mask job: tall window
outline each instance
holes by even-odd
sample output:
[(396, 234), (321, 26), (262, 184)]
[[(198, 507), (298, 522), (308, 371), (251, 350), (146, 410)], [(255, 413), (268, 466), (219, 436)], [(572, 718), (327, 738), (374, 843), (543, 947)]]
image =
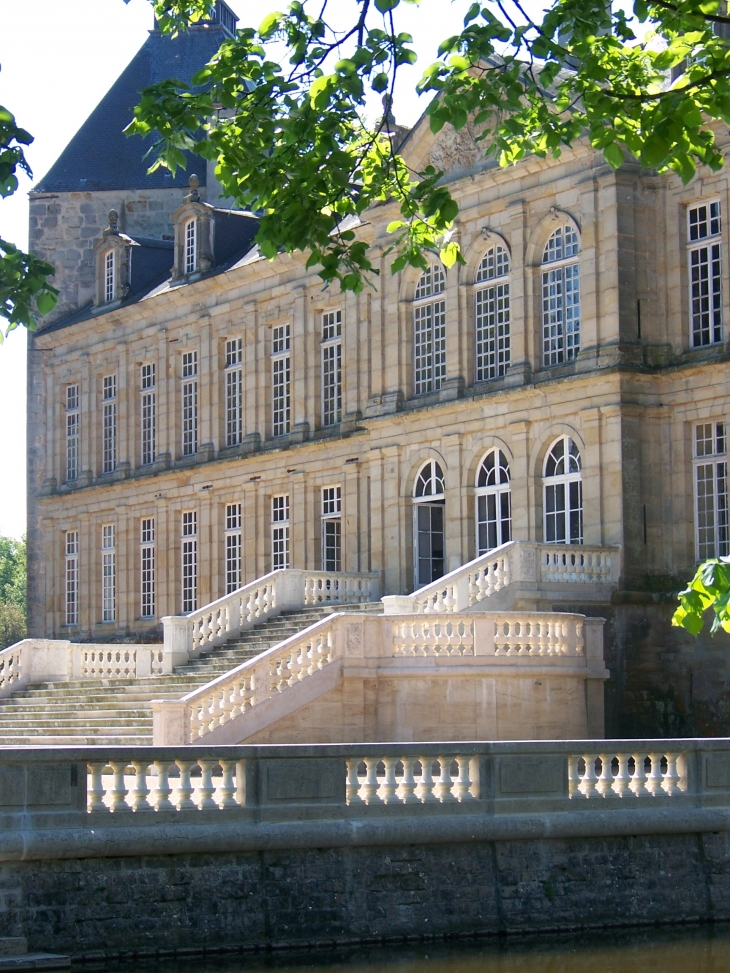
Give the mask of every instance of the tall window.
[(153, 618), (155, 614), (155, 522), (154, 518), (142, 518), (141, 523), (140, 571), (141, 583), (141, 617), (146, 618)]
[(322, 494), (322, 569), (326, 571), (337, 572), (341, 571), (341, 486), (323, 487)]
[(241, 518), (242, 507), (240, 503), (226, 504), (225, 539), (225, 561), (226, 593), (235, 592), (241, 585), (241, 562), (242, 542), (241, 529), (242, 525)]
[(79, 384), (66, 386), (66, 482), (73, 482), (78, 479), (79, 469), (79, 458), (80, 406)]
[(192, 511), (182, 513), (182, 608), (183, 614), (197, 609), (197, 560), (198, 556), (197, 543), (197, 513)]
[(438, 297), (445, 290), (445, 277), (441, 268), (435, 264), (421, 276), (417, 285), (414, 298), (413, 326), (414, 336), (414, 395), (426, 394), (440, 389), (446, 375), (446, 303), (444, 297)]
[(483, 258), (477, 271), (475, 301), (476, 381), (481, 382), (504, 375), (510, 363), (510, 287), (508, 276), (510, 269), (509, 255), (502, 246), (498, 245), (489, 249)]
[(727, 556), (730, 552), (730, 539), (728, 515), (728, 473), (726, 427), (725, 422), (707, 422), (695, 426), (695, 477), (696, 499), (696, 538), (697, 556), (699, 560), (715, 557)]
[(342, 352), (341, 341), (342, 313), (339, 309), (334, 311), (330, 311), (322, 313), (322, 426), (329, 426), (339, 423), (342, 417)]
[(579, 451), (571, 438), (564, 436), (557, 440), (549, 451), (545, 462), (544, 475), (544, 502), (545, 518), (544, 535), (546, 543), (560, 543), (583, 544), (583, 524), (581, 459)]
[(240, 444), (243, 438), (243, 392), (242, 347), (243, 343), (241, 338), (226, 340), (225, 351), (226, 355), (225, 366), (226, 436), (226, 446), (232, 446)]
[(272, 497), (271, 506), (271, 534), (272, 556), (272, 570), (288, 569), (290, 564), (289, 537), (289, 495), (280, 495)]
[(65, 625), (70, 626), (79, 624), (79, 544), (78, 531), (66, 531), (65, 536)]
[(722, 341), (722, 295), (721, 212), (720, 201), (711, 201), (688, 209), (688, 257), (690, 280), (692, 343), (694, 348)]
[(183, 456), (194, 455), (198, 449), (198, 359), (197, 350), (182, 354), (182, 448)]
[(102, 531), (102, 622), (113, 622), (116, 618), (116, 563), (115, 540), (115, 525), (103, 525)]
[(187, 275), (195, 272), (197, 263), (196, 244), (196, 220), (192, 219), (185, 224), (184, 233), (185, 259), (184, 258), (185, 272)]
[(156, 367), (154, 363), (141, 365), (141, 460), (143, 466), (154, 462), (156, 455)]
[(420, 470), (415, 482), (413, 494), (414, 509), (415, 561), (416, 587), (424, 586), (444, 575), (444, 514), (445, 492), (443, 472), (439, 463), (430, 459)]
[(115, 251), (111, 249), (106, 252), (104, 259), (104, 299), (107, 304), (114, 300), (115, 292)]
[(511, 540), (511, 504), (510, 471), (508, 462), (502, 450), (494, 449), (487, 454), (480, 467), (477, 477), (477, 501), (476, 505), (477, 523), (477, 553), (481, 555)]
[(117, 379), (115, 374), (103, 378), (102, 402), (103, 406), (103, 440), (102, 445), (103, 467), (103, 473), (110, 473), (115, 471), (117, 458), (117, 405), (116, 401), (117, 387)]
[(580, 350), (580, 277), (577, 257), (580, 247), (577, 233), (570, 224), (564, 224), (552, 234), (545, 247), (543, 255), (542, 289), (543, 365), (555, 365), (575, 358)]
[(291, 371), (290, 348), (290, 324), (273, 327), (272, 340), (272, 433), (275, 438), (290, 433), (291, 413)]

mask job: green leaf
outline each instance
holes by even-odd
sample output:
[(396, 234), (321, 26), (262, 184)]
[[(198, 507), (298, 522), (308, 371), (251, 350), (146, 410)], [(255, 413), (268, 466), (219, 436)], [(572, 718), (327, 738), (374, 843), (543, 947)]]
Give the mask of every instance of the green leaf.
[(620, 147), (614, 141), (604, 147), (603, 152), (605, 159), (614, 169), (618, 169), (624, 162), (624, 155)]

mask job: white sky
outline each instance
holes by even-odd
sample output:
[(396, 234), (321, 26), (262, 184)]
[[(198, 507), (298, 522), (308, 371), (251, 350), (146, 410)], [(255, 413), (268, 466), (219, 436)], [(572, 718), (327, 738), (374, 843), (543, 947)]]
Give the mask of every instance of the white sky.
[[(36, 137), (26, 153), (36, 178), (41, 178), (144, 41), (153, 19), (149, 0), (74, 0), (0, 0), (0, 102), (14, 114), (18, 123)], [(24, 329), (16, 329), (0, 348), (0, 453), (5, 471), (0, 481), (0, 534), (19, 537), (25, 532), (25, 380), (26, 338)], [(398, 29), (412, 32), (420, 59), (416, 67), (403, 72), (411, 76), (398, 94), (395, 105), (397, 122), (412, 125), (425, 105), (412, 91), (423, 69), (434, 59), (439, 41), (458, 30), (470, 0), (421, 0), (419, 9), (407, 5), (397, 20)], [(11, 198), (0, 201), (0, 237), (27, 248), (28, 180), (22, 176), (20, 190)], [(256, 26), (269, 11), (285, 8), (286, 0), (227, 0), (241, 19), (240, 26)], [(346, 11), (353, 0), (333, 0)]]

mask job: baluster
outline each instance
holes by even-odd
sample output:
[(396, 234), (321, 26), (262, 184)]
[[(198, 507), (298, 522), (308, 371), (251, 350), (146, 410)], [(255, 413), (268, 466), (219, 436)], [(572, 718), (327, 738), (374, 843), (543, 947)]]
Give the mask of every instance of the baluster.
[(232, 719), (234, 706), (234, 696), (236, 688), (235, 682), (233, 685), (224, 685), (221, 690), (221, 695), (218, 721), (218, 725), (223, 725)]
[(476, 572), (470, 572), (468, 576), (468, 604), (470, 607), (478, 601), (480, 600), (480, 592), (478, 583), (481, 573), (478, 569)]
[(373, 798), (377, 795), (379, 784), (377, 776), (377, 767), (379, 762), (379, 758), (367, 757), (364, 760), (367, 772), (365, 781), (360, 791), (363, 802), (369, 804), (373, 802)]
[(612, 793), (613, 778), (612, 769), (612, 757), (602, 752), (599, 756), (601, 761), (601, 773), (598, 780), (597, 786), (597, 790), (600, 795), (605, 798)]
[(169, 799), (172, 791), (169, 781), (169, 766), (167, 761), (156, 760), (154, 763), (157, 773), (157, 783), (154, 792), (154, 806), (157, 811), (170, 810), (175, 807)]
[(454, 595), (454, 585), (449, 584), (445, 590), (443, 601), (444, 611), (449, 612), (453, 612), (455, 609), (456, 601)]
[(209, 705), (205, 711), (206, 717), (206, 722), (208, 731), (212, 731), (218, 724), (218, 720), (220, 711), (220, 689), (214, 689), (208, 697)]
[(472, 784), (469, 774), (469, 768), (470, 758), (459, 754), (456, 758), (458, 766), (458, 775), (454, 783), (453, 792), (455, 799), (460, 802), (467, 800), (473, 799), (470, 789)]
[(579, 790), (580, 776), (578, 770), (579, 755), (571, 754), (568, 759), (568, 784), (569, 798), (573, 798)]
[(326, 639), (319, 637), (317, 644), (317, 652), (319, 657), (318, 668), (321, 669), (331, 661), (332, 654), (331, 650), (332, 646), (332, 634), (330, 630), (326, 635)]
[(423, 803), (428, 803), (436, 801), (437, 799), (434, 793), (434, 781), (432, 775), (432, 769), (433, 757), (418, 757), (421, 764), (421, 773), (416, 790), (416, 795), (419, 801)]
[(193, 790), (190, 775), (191, 768), (196, 761), (176, 759), (175, 762), (179, 769), (180, 773), (179, 784), (178, 784), (176, 805), (178, 810), (196, 809), (196, 806), (192, 799), (192, 794)]
[(275, 692), (282, 692), (287, 684), (287, 677), (286, 661), (284, 657), (280, 657), (272, 663), (275, 668)]
[(104, 769), (106, 765), (106, 761), (96, 761), (88, 763), (88, 773), (90, 777), (90, 783), (88, 784), (87, 803), (87, 808), (89, 812), (107, 810), (106, 806), (103, 800), (105, 792), (102, 777)]
[(617, 756), (619, 767), (618, 774), (614, 776), (613, 786), (613, 790), (618, 796), (623, 798), (629, 789), (631, 781), (631, 777), (629, 773), (629, 764), (628, 766), (629, 756), (627, 753), (619, 753)]
[(196, 793), (197, 800), (195, 802), (200, 810), (214, 809), (218, 806), (213, 797), (215, 790), (215, 786), (212, 779), (212, 770), (217, 762), (216, 760), (200, 758), (196, 761), (201, 771), (201, 777), (199, 786)]
[(152, 808), (147, 798), (150, 792), (147, 782), (148, 762), (139, 759), (130, 761), (135, 771), (135, 778), (132, 793), (132, 799), (131, 806), (135, 812), (143, 810), (151, 810)]
[(413, 772), (415, 762), (415, 758), (401, 757), (401, 762), (403, 766), (403, 773), (398, 791), (398, 795), (404, 804), (417, 803), (418, 799), (415, 793), (416, 787), (416, 783)]
[(234, 774), (237, 761), (229, 759), (222, 759), (218, 761), (222, 770), (222, 781), (220, 787), (220, 799), (217, 805), (222, 809), (238, 806), (234, 796), (235, 795), (236, 787)]
[(284, 683), (288, 686), (293, 686), (299, 681), (299, 672), (300, 668), (298, 660), (298, 652), (296, 648), (292, 648), (289, 652), (287, 664), (286, 666), (288, 675)]
[(504, 559), (500, 557), (496, 562), (494, 574), (495, 576), (494, 590), (497, 591), (504, 587), (505, 581)]
[(358, 767), (361, 762), (360, 758), (347, 758), (346, 762), (347, 768), (346, 801), (348, 805), (355, 803), (363, 803), (359, 793), (360, 785), (358, 774)]
[(663, 778), (662, 787), (667, 795), (671, 796), (680, 792), (680, 776), (677, 769), (677, 755), (669, 753), (666, 754), (667, 766), (667, 770)]
[(646, 796), (646, 777), (643, 754), (633, 754), (635, 765), (634, 774), (629, 785), (631, 790), (636, 797)]
[(378, 795), (384, 804), (395, 803), (398, 784), (395, 773), (397, 758), (389, 757), (382, 757), (385, 769), (385, 777), (378, 791)]
[(245, 699), (243, 691), (244, 677), (237, 677), (231, 687), (227, 703), (227, 719), (231, 720), (244, 712), (244, 707)]
[(598, 796), (599, 792), (596, 787), (598, 779), (595, 770), (595, 765), (596, 755), (592, 754), (584, 754), (585, 768), (585, 772), (581, 780), (580, 790), (586, 798), (592, 798)]
[(435, 797), (442, 803), (456, 800), (451, 790), (452, 786), (451, 769), (452, 757), (447, 758), (439, 755), (438, 759), (440, 766), (440, 776), (434, 787)]
[(244, 700), (242, 708), (242, 712), (245, 712), (254, 705), (256, 675), (253, 673), (249, 676), (245, 677), (244, 688), (243, 692), (244, 696)]
[(645, 786), (647, 791), (651, 796), (655, 796), (662, 791), (662, 787), (663, 779), (661, 769), (661, 756), (655, 753), (650, 753), (649, 757), (651, 765), (649, 774), (648, 774)]
[(133, 810), (126, 800), (126, 796), (128, 792), (124, 778), (127, 765), (126, 761), (121, 760), (117, 761), (108, 761), (113, 771), (113, 786), (109, 793), (111, 798), (110, 811), (114, 812), (127, 811)]

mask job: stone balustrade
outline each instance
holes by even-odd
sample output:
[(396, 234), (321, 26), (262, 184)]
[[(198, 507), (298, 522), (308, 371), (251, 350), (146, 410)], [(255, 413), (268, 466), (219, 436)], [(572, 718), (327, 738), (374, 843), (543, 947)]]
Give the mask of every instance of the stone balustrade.
[(339, 606), (379, 600), (379, 574), (314, 571), (287, 569), (274, 571), (195, 611), (183, 616), (167, 616), (162, 619), (164, 636), (164, 664), (166, 673), (204, 650), (219, 645), (282, 611), (325, 605)]
[(452, 616), (442, 619), (403, 617), (393, 624), (394, 656), (477, 656), (483, 657), (540, 656), (582, 656), (584, 652), (583, 628), (585, 617), (566, 613), (486, 612), (478, 615)]
[(574, 598), (597, 594), (604, 598), (617, 583), (619, 576), (619, 548), (577, 545), (559, 545), (519, 541), (511, 541), (473, 560), (411, 594), (403, 596), (384, 596), (385, 614), (426, 613), (448, 613), (470, 610), (507, 588), (514, 589), (515, 596), (539, 601), (541, 593), (554, 595), (564, 585), (566, 595)]

